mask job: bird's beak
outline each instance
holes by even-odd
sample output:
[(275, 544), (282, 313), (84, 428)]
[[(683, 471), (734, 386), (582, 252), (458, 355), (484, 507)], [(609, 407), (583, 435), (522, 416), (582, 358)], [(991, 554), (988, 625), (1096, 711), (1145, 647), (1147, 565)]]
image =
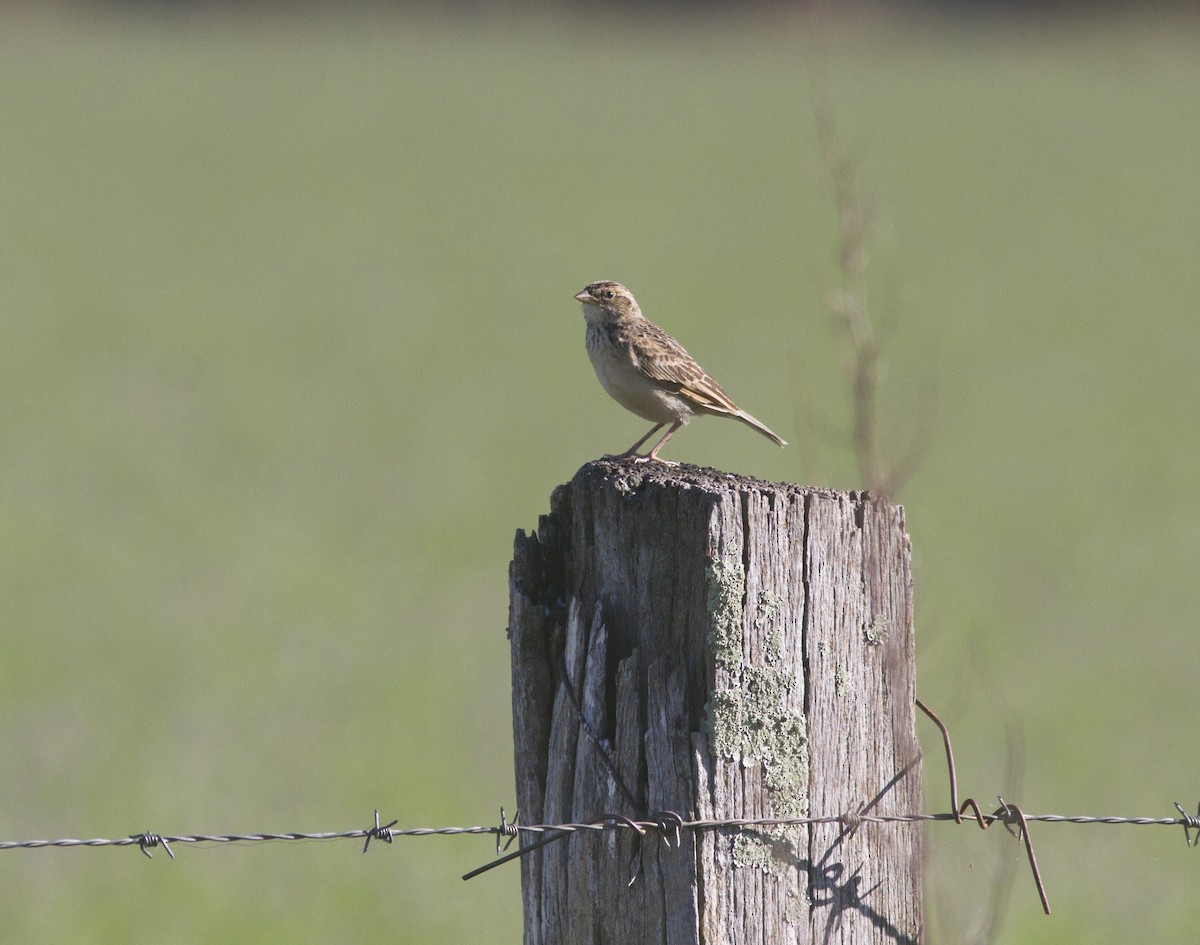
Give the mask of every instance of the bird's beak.
[(592, 301), (591, 297), (585, 288), (573, 297), (582, 303), (588, 303)]

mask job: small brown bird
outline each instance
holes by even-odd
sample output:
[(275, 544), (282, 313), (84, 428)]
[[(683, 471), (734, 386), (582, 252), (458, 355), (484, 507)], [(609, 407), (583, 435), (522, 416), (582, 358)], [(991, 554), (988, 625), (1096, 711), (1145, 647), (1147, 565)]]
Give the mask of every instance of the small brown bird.
[[(633, 295), (621, 284), (609, 281), (592, 282), (574, 297), (582, 303), (587, 327), (586, 344), (589, 357), (602, 386), (619, 404), (656, 425), (623, 454), (613, 457), (669, 463), (656, 455), (670, 437), (697, 413), (734, 417), (784, 447), (785, 441), (752, 416), (739, 408), (674, 338), (643, 316)], [(637, 450), (667, 423), (671, 426), (646, 455), (638, 455)]]

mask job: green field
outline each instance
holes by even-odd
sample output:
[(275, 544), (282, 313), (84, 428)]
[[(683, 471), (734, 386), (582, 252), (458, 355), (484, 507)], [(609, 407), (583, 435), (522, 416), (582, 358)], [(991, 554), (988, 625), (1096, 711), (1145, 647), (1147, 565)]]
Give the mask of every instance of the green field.
[[(355, 17), (341, 21), (9, 13), (0, 25), (0, 839), (350, 829), (369, 825), (373, 808), (406, 827), (494, 823), (513, 800), (506, 628), (507, 567), (514, 528), (534, 526), (553, 488), (591, 457), (625, 448), (645, 427), (606, 398), (589, 369), (576, 291), (591, 279), (618, 278), (755, 415), (794, 441), (803, 399), (840, 431), (847, 413), (821, 299), (833, 270), (836, 223), (812, 128), (807, 66), (815, 43), (828, 54), (833, 102), (876, 207), (872, 302), (896, 314), (885, 385), (888, 434), (902, 442), (936, 383), (936, 438), (902, 499), (914, 544), (920, 693), (954, 728), (961, 788), (990, 810), (998, 792), (1031, 812), (1169, 816), (1198, 802), (1196, 627), (1200, 606), (1200, 134), (1200, 21), (867, 24), (834, 28), (819, 42), (802, 19), (729, 20)], [(463, 885), (458, 876), (493, 855), (488, 838), (403, 839), (360, 856), (356, 843), (187, 847), (147, 860), (134, 849), (0, 851), (1, 942), (518, 942), (518, 870), (510, 865)], [(1020, 847), (1000, 831), (931, 826), (927, 910), (931, 942), (968, 942), (1003, 863), (1018, 865), (1000, 944), (1190, 942), (1200, 934), (1199, 859), (1177, 828), (1042, 825), (1033, 834), (1055, 916), (1042, 917)], [(857, 487), (841, 432), (780, 451), (739, 425), (702, 419), (671, 440), (668, 457), (776, 479)], [(929, 807), (946, 807), (935, 731), (922, 721)], [(1015, 784), (1005, 739), (1021, 729), (1025, 780)]]

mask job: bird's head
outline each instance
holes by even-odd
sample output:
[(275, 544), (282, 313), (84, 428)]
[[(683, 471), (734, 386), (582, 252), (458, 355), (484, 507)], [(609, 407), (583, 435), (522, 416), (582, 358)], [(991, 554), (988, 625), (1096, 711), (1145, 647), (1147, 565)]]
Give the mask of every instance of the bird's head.
[(573, 297), (583, 304), (585, 317), (589, 322), (641, 316), (640, 309), (632, 294), (621, 284), (610, 281), (597, 281), (588, 285)]

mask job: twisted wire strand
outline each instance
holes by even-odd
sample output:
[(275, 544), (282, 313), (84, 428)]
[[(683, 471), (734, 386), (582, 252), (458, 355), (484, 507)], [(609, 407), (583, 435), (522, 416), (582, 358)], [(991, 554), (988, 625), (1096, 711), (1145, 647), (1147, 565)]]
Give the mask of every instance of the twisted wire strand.
[[(170, 844), (287, 842), (434, 836), (539, 834), (630, 829), (643, 833), (651, 831), (674, 834), (678, 830), (708, 830), (758, 828), (778, 828), (840, 823), (845, 825), (951, 821), (962, 819), (953, 813), (912, 813), (882, 814), (849, 812), (834, 816), (786, 818), (686, 819), (668, 810), (654, 819), (633, 819), (613, 814), (590, 821), (553, 824), (522, 824), (506, 821), (499, 825), (398, 828), (392, 825), (342, 831), (181, 834), (141, 833), (119, 838), (0, 840), (0, 850), (46, 848), (152, 846)], [(1150, 826), (1180, 826), (1200, 830), (1200, 818), (1185, 814), (1172, 818), (1042, 814), (1024, 814), (1024, 820), (1032, 822)], [(1007, 822), (1008, 818), (999, 812), (983, 815), (984, 822)]]

